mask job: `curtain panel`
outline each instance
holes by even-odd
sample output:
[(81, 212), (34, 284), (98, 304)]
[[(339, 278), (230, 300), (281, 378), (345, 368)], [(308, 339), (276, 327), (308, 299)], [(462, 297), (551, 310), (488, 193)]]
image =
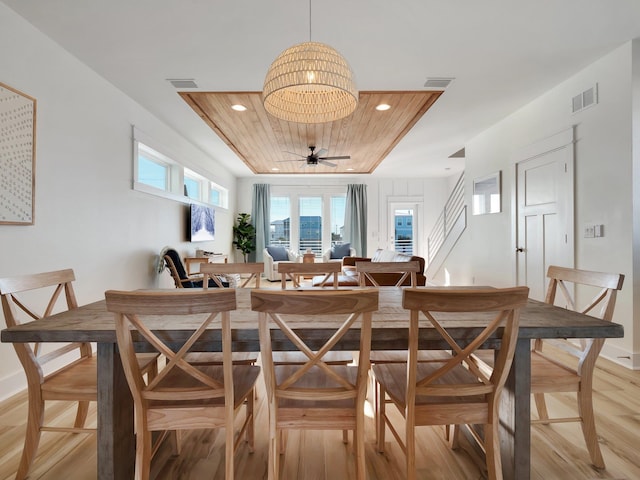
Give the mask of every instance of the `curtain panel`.
[(345, 213), (345, 239), (350, 242), (352, 247), (356, 249), (356, 255), (367, 257), (367, 196), (365, 184), (349, 184), (347, 187)]
[(253, 184), (252, 214), (252, 222), (256, 230), (256, 251), (249, 255), (249, 262), (263, 262), (263, 250), (269, 244), (270, 226), (270, 184)]

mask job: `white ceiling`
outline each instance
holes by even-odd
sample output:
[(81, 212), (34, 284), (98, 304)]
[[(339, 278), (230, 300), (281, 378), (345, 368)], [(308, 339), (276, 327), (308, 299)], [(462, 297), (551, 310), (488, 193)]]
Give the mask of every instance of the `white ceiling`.
[[(311, 40), (327, 43), (342, 53), (354, 69), (359, 90), (421, 90), (428, 77), (455, 77), (455, 81), (373, 173), (377, 176), (445, 176), (464, 169), (464, 159), (447, 159), (474, 136), (623, 43), (640, 36), (640, 0), (395, 0), (314, 0), (311, 18)], [(309, 40), (309, 2), (297, 0), (121, 0), (95, 1), (57, 0), (1, 0), (98, 73), (231, 170), (236, 176), (252, 176), (251, 172), (179, 96), (167, 79), (192, 78), (198, 85), (198, 91), (260, 91), (270, 62), (286, 47)]]

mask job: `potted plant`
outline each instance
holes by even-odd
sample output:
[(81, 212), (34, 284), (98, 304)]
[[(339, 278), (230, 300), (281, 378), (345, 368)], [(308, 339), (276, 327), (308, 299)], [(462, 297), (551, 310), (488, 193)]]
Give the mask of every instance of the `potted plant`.
[(237, 224), (233, 227), (233, 231), (235, 240), (233, 242), (237, 249), (241, 251), (243, 255), (244, 262), (248, 262), (248, 255), (256, 250), (255, 242), (256, 232), (255, 228), (250, 221), (251, 216), (247, 213), (240, 213), (237, 218)]

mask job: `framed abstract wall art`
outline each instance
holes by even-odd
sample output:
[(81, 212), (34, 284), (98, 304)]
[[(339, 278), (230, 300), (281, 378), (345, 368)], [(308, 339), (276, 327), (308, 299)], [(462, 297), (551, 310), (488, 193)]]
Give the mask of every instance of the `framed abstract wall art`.
[(34, 225), (35, 175), (36, 115), (36, 99), (0, 82), (0, 224), (17, 225)]

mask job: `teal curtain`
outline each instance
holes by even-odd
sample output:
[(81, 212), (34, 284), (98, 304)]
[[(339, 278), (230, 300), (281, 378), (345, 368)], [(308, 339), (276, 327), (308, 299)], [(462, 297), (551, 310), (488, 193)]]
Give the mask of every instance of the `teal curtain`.
[(347, 188), (345, 212), (345, 240), (351, 243), (351, 247), (356, 249), (356, 255), (366, 257), (367, 255), (367, 196), (365, 184), (349, 184)]
[(270, 184), (253, 184), (252, 214), (252, 222), (256, 230), (256, 251), (249, 255), (249, 262), (263, 262), (263, 250), (269, 244), (270, 226)]

